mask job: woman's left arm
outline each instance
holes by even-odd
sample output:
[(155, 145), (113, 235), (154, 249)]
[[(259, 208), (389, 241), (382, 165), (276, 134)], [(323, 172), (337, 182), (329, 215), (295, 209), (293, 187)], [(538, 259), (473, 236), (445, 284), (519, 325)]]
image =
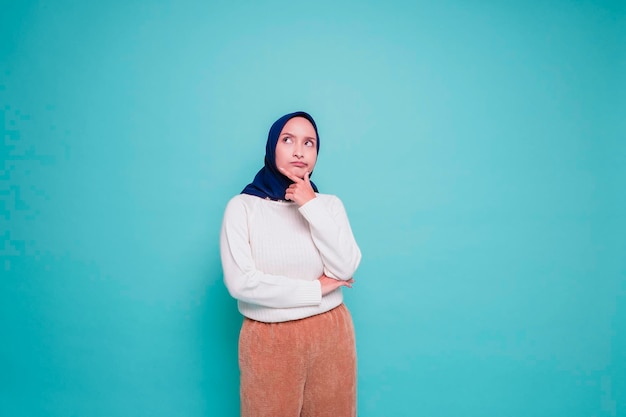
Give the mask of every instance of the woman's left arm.
[(325, 274), (335, 279), (346, 280), (352, 278), (361, 260), (361, 252), (354, 238), (344, 206), (338, 197), (331, 195), (324, 195), (311, 199), (298, 209), (308, 222), (313, 240), (320, 253), (324, 266)]
[(293, 201), (299, 206), (299, 211), (308, 222), (313, 240), (322, 258), (324, 266), (324, 274), (329, 277), (345, 281), (350, 280), (353, 276), (360, 262), (361, 252), (354, 238), (343, 203), (338, 197), (331, 195), (322, 195), (316, 196), (309, 179), (310, 173), (306, 172), (304, 178), (299, 178), (279, 167), (279, 170), (294, 182), (287, 189), (285, 193), (285, 199)]

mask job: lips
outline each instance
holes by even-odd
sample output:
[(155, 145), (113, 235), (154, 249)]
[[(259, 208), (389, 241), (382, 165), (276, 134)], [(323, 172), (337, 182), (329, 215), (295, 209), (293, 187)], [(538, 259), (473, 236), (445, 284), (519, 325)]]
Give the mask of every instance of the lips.
[(290, 165), (301, 168), (306, 167), (307, 164), (306, 164), (302, 162), (291, 162)]

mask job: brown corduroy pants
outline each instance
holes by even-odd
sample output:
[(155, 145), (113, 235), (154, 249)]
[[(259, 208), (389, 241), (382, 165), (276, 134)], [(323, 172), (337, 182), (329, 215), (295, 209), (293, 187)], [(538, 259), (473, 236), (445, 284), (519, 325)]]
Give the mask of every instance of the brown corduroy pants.
[(264, 323), (244, 318), (239, 340), (241, 417), (356, 417), (356, 360), (354, 330), (350, 313), (343, 304), (330, 311), (304, 319), (279, 323)]

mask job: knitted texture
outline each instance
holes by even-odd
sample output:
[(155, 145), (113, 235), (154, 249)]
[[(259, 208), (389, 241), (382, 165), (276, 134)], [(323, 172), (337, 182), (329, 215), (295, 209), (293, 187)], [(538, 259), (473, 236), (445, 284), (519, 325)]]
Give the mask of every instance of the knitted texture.
[(225, 283), (231, 295), (238, 300), (239, 311), (246, 317), (263, 322), (280, 322), (305, 318), (331, 310), (341, 304), (343, 299), (340, 288), (323, 297), (318, 279), (323, 274), (337, 279), (346, 280), (352, 278), (361, 258), (361, 253), (354, 239), (343, 204), (335, 195), (320, 194), (299, 208), (295, 203), (268, 200), (245, 194), (240, 194), (231, 199), (226, 208), (222, 227), (220, 244)]

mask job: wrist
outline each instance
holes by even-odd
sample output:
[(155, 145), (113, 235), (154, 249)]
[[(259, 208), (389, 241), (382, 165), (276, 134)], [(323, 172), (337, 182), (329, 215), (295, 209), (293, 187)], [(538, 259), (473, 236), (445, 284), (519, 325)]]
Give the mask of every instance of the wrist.
[(310, 197), (301, 202), (299, 205), (301, 207), (305, 205), (316, 198), (316, 195), (314, 195)]

